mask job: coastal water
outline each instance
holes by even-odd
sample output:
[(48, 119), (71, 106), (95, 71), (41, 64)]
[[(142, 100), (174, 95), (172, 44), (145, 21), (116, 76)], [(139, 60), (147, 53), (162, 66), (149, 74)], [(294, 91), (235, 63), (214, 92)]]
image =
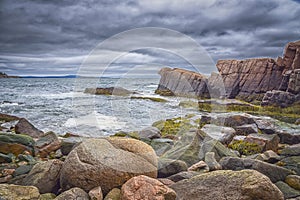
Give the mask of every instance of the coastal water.
[(179, 116), (184, 116), (186, 113), (197, 112), (192, 110), (187, 110), (178, 106), (180, 100), (176, 97), (162, 97), (168, 100), (167, 102), (155, 102), (150, 100), (140, 99), (132, 99), (128, 97), (99, 95), (93, 95), (84, 93), (84, 88), (91, 87), (122, 87), (137, 92), (139, 96), (160, 97), (154, 94), (160, 79), (123, 79), (103, 78), (99, 79), (93, 78), (24, 78), (20, 79), (0, 79), (1, 86), (0, 91), (0, 112), (14, 115), (26, 118), (38, 128), (44, 131), (53, 131), (59, 134), (70, 132), (86, 136), (101, 136), (111, 134), (121, 130), (126, 131), (130, 131), (139, 130), (145, 127), (151, 126), (152, 123), (159, 120)]

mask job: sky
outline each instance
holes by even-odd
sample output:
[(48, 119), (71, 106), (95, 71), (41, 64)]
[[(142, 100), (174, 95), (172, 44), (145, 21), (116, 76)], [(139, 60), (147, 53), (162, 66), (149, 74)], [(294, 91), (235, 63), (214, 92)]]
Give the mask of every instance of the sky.
[[(141, 0), (137, 1), (127, 0), (120, 1), (114, 0), (30, 0), (0, 0), (0, 71), (13, 75), (53, 75), (84, 74), (87, 70), (89, 75), (105, 73), (112, 76), (121, 73), (145, 74), (156, 73), (162, 67), (166, 66), (192, 69), (194, 64), (199, 65), (202, 73), (208, 74), (215, 69), (214, 64), (220, 59), (242, 59), (256, 57), (270, 57), (275, 58), (282, 55), (284, 47), (290, 41), (300, 40), (300, 1), (292, 0), (174, 0)], [(196, 43), (201, 51), (195, 50)], [(100, 45), (106, 42), (111, 46)], [(157, 27), (149, 30), (145, 27)]]

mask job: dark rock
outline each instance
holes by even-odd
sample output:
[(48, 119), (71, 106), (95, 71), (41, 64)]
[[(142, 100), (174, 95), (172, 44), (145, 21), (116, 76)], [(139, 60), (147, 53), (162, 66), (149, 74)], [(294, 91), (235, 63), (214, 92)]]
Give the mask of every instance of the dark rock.
[(178, 173), (182, 171), (187, 171), (187, 164), (183, 161), (179, 160), (163, 159), (159, 159), (158, 164), (158, 177), (161, 178), (165, 178)]
[(295, 144), (299, 144), (300, 142), (300, 134), (295, 133), (291, 133), (284, 131), (281, 131), (277, 132), (277, 134), (278, 135), (280, 139), (280, 143), (292, 145)]
[(176, 191), (178, 199), (187, 200), (194, 200), (203, 199), (207, 200), (224, 199), (240, 199), (249, 200), (253, 199), (268, 200), (273, 199), (280, 200), (284, 199), (283, 195), (279, 189), (264, 175), (254, 170), (231, 171), (229, 170), (220, 170), (211, 172), (199, 175), (187, 180), (183, 180), (176, 183), (170, 186), (170, 187)]
[(47, 157), (51, 152), (55, 152), (56, 150), (60, 148), (61, 144), (61, 143), (57, 136), (54, 132), (48, 132), (43, 136), (38, 139), (35, 144), (35, 152), (36, 156), (43, 158)]
[(15, 128), (15, 132), (18, 134), (22, 134), (30, 136), (34, 138), (38, 138), (44, 135), (44, 133), (36, 128), (28, 121), (24, 118), (21, 118), (17, 124), (16, 124)]
[(296, 96), (293, 94), (292, 93), (278, 90), (274, 90), (266, 92), (262, 100), (261, 105), (264, 106), (275, 106), (284, 108), (289, 106), (293, 104), (296, 100)]
[(295, 173), (287, 169), (271, 164), (262, 161), (251, 159), (245, 158), (241, 158), (225, 157), (220, 160), (220, 162), (219, 162), (223, 169), (228, 170), (234, 170), (251, 169), (256, 170), (270, 178), (273, 183), (280, 181), (284, 181), (287, 176)]
[(0, 153), (0, 163), (8, 163), (12, 162), (12, 156), (10, 155), (8, 155)]
[(60, 183), (63, 191), (73, 187), (79, 187), (88, 192), (88, 191), (97, 186), (101, 186), (104, 196), (112, 189), (116, 187), (119, 187), (132, 177), (140, 175), (146, 175), (155, 178), (157, 177), (157, 157), (152, 147), (143, 142), (134, 139), (114, 137), (109, 138), (97, 139), (89, 139), (85, 140), (74, 148), (69, 154), (66, 159), (61, 170)]
[(278, 164), (285, 168), (286, 168), (293, 171), (297, 173), (297, 175), (300, 175), (300, 156), (290, 156), (285, 158), (280, 161), (279, 162)]
[(0, 113), (0, 121), (8, 122), (13, 121), (19, 120), (20, 118), (15, 116), (6, 114)]
[(258, 128), (256, 124), (255, 123), (253, 124), (247, 124), (240, 126), (238, 126), (234, 128), (236, 132), (236, 135), (247, 135), (255, 133), (258, 133)]
[(155, 127), (150, 127), (146, 128), (138, 132), (140, 138), (151, 139), (159, 138), (161, 137), (161, 133), (159, 129)]
[(41, 162), (35, 165), (30, 172), (25, 178), (23, 181), (23, 185), (32, 185), (38, 188), (41, 194), (42, 193), (52, 193), (57, 194), (59, 187), (59, 182), (60, 172), (63, 162), (59, 160), (53, 159), (55, 160), (50, 160), (45, 162)]
[(209, 94), (207, 86), (207, 79), (205, 76), (198, 73), (182, 69), (174, 68), (175, 69), (167, 68), (162, 68), (159, 73), (161, 76), (160, 82), (157, 89), (156, 89), (155, 93), (162, 95), (163, 95), (167, 94), (168, 96), (173, 95), (181, 96), (200, 97), (209, 97)]
[(170, 188), (163, 184), (159, 181), (155, 179), (143, 175), (139, 175), (141, 176), (134, 177), (129, 180), (122, 186), (121, 191), (121, 198), (122, 200), (143, 199), (149, 198), (154, 199), (160, 199), (175, 200), (176, 198), (176, 193)]
[(215, 153), (213, 152), (207, 152), (205, 155), (205, 162), (208, 166), (209, 167), (209, 171), (220, 170), (222, 169), (222, 167), (215, 159)]
[(177, 182), (185, 179), (189, 179), (200, 174), (199, 172), (191, 171), (182, 171), (184, 172), (180, 172), (169, 177), (167, 178), (175, 182)]
[[(224, 121), (224, 125), (226, 126), (236, 128), (234, 127), (242, 126), (246, 124), (252, 124), (256, 122), (254, 120), (250, 115), (246, 114), (233, 114), (235, 115), (230, 115), (227, 117), (225, 117)], [(219, 119), (222, 120), (222, 118)]]
[(73, 188), (72, 188), (62, 193), (55, 198), (55, 200), (64, 200), (71, 199), (69, 200), (74, 199), (74, 200), (76, 199), (85, 200), (89, 200), (89, 196), (85, 191), (80, 188), (76, 187), (75, 187)]
[(130, 91), (121, 87), (111, 87), (107, 88), (86, 88), (84, 92), (85, 93), (93, 94), (98, 95), (111, 95), (122, 96), (126, 96), (131, 94), (135, 94), (135, 92)]
[(281, 181), (278, 182), (274, 184), (280, 189), (280, 190), (283, 194), (285, 198), (285, 199), (292, 198), (300, 196), (300, 191), (290, 187), (289, 185)]
[(272, 164), (278, 162), (280, 160), (280, 156), (273, 151), (271, 150), (269, 150), (263, 153), (258, 155), (255, 159), (257, 159), (265, 162), (272, 163)]
[(289, 146), (286, 146), (284, 149), (280, 151), (280, 155), (289, 156), (300, 156), (300, 143), (298, 144), (293, 145)]
[(20, 165), (22, 166), (17, 167), (14, 173), (15, 178), (17, 176), (18, 176), (22, 175), (27, 174), (30, 172), (33, 167), (33, 165)]
[(63, 155), (68, 155), (75, 146), (83, 141), (83, 138), (79, 137), (69, 137), (64, 139), (63, 139), (61, 143), (61, 147), (60, 148)]

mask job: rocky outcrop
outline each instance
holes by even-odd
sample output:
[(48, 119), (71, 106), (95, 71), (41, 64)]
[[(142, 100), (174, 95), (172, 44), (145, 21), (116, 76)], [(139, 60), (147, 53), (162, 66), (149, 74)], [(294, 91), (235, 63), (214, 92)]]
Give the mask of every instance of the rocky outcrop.
[(269, 178), (258, 172), (254, 170), (245, 170), (234, 172), (236, 171), (224, 170), (221, 170), (212, 172), (199, 175), (192, 178), (188, 180), (183, 180), (171, 185), (171, 188), (175, 190), (177, 194), (177, 199), (188, 200), (194, 200), (203, 199), (207, 200), (222, 199), (241, 199), (246, 200), (257, 199), (266, 200), (273, 199), (282, 200), (284, 199), (283, 195), (279, 189), (271, 182)]
[(5, 73), (1, 72), (0, 73), (0, 78), (20, 78), (17, 76), (10, 76)]
[(198, 73), (182, 69), (174, 68), (175, 69), (167, 68), (163, 68), (158, 72), (161, 76), (160, 82), (157, 89), (156, 89), (155, 93), (158, 94), (165, 96), (174, 96), (174, 95), (178, 96), (205, 97), (209, 97), (209, 94), (207, 84), (207, 77)]
[(135, 92), (133, 92), (121, 87), (110, 87), (106, 88), (86, 88), (84, 92), (85, 93), (93, 94), (98, 95), (111, 95), (122, 96), (126, 96), (131, 94), (135, 94)]
[(268, 58), (256, 58), (258, 59), (236, 60), (219, 60), (216, 65), (223, 80), (227, 98), (238, 98), (242, 99), (253, 100), (256, 98), (261, 98), (268, 91), (277, 89), (281, 83), (282, 79), (282, 74), (285, 68), (285, 67), (278, 65), (275, 60)]
[(15, 131), (17, 134), (21, 134), (28, 135), (34, 138), (38, 138), (44, 135), (44, 133), (43, 132), (39, 130), (35, 127), (27, 120), (25, 118), (21, 118), (17, 124), (15, 126)]
[(157, 177), (157, 159), (154, 150), (147, 144), (137, 140), (122, 138), (107, 138), (105, 139), (95, 139), (85, 140), (77, 146), (69, 153), (62, 167), (60, 179), (61, 187), (63, 191), (74, 187), (79, 187), (83, 189), (87, 192), (92, 189), (100, 185), (104, 195), (114, 188), (119, 187), (132, 177), (139, 175), (146, 175), (155, 178)]
[[(300, 98), (289, 98), (287, 101), (281, 102), (275, 99), (278, 97), (279, 92), (272, 94), (268, 91), (282, 91), (292, 94), (287, 96), (298, 95), (300, 91), (300, 41), (288, 43), (286, 47), (283, 58), (280, 57), (276, 60), (269, 58), (257, 58), (242, 60), (219, 60), (216, 65), (219, 73), (213, 72), (209, 78), (208, 78), (201, 74), (183, 69), (173, 68), (175, 69), (165, 68), (161, 69), (159, 73), (161, 77), (159, 85), (156, 91), (157, 94), (174, 96), (213, 97), (222, 97), (242, 99), (248, 101), (260, 100), (264, 99), (264, 105), (279, 105), (283, 107), (291, 104), (300, 99)], [(268, 96), (264, 98), (266, 92)], [(279, 94), (282, 96), (283, 92)]]

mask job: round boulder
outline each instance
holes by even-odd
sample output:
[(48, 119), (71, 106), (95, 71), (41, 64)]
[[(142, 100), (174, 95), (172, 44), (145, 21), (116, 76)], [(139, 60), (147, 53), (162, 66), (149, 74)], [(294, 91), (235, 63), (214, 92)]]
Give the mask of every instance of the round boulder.
[(60, 179), (61, 187), (63, 191), (74, 187), (78, 187), (83, 189), (87, 192), (96, 187), (100, 186), (104, 195), (105, 195), (113, 188), (119, 187), (132, 177), (140, 175), (146, 175), (155, 178), (157, 177), (157, 158), (153, 148), (143, 142), (134, 139), (124, 138), (116, 138), (90, 139), (85, 140), (72, 150), (67, 157), (62, 167)]
[(122, 200), (143, 199), (148, 199), (175, 200), (176, 198), (176, 194), (173, 190), (166, 186), (164, 184), (157, 180), (146, 176), (141, 175), (133, 178), (128, 181), (122, 186), (121, 191), (121, 198)]

